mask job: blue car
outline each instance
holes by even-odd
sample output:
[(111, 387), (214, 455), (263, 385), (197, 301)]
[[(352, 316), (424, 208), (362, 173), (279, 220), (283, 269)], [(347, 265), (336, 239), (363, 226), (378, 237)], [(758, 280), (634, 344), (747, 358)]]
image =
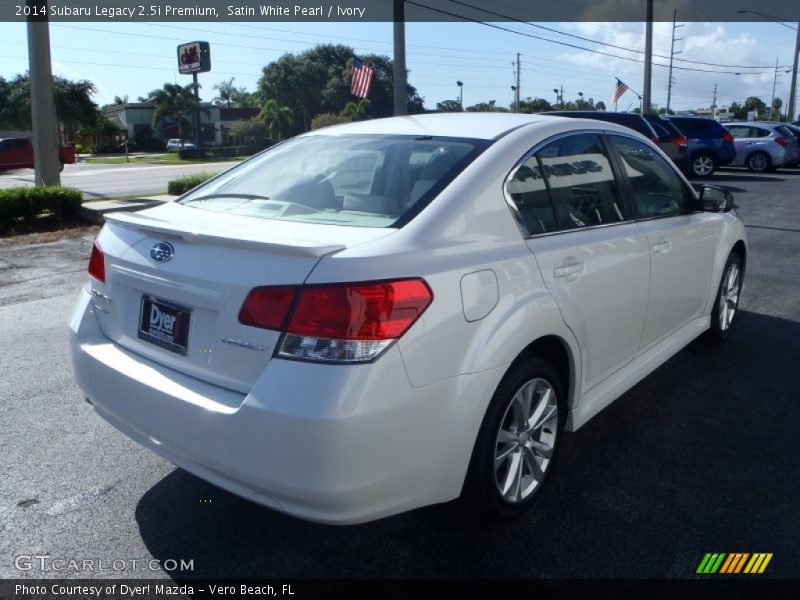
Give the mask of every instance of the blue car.
[(734, 160), (736, 153), (733, 136), (722, 124), (713, 119), (698, 117), (664, 116), (671, 122), (685, 135), (688, 140), (689, 163), (687, 171), (689, 176), (700, 178), (710, 177), (718, 167), (731, 164)]

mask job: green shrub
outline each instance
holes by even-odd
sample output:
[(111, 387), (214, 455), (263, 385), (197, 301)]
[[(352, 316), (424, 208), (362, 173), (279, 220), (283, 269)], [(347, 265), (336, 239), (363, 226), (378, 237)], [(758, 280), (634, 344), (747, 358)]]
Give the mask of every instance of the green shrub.
[(81, 192), (73, 189), (54, 186), (48, 187), (21, 187), (4, 189), (0, 189), (0, 231), (5, 231), (19, 224), (31, 225), (39, 215), (48, 214), (53, 215), (58, 222), (76, 219), (83, 200)]
[(320, 113), (313, 117), (311, 123), (311, 129), (315, 130), (330, 126), (352, 122), (350, 117), (334, 113)]
[(168, 186), (168, 193), (172, 195), (181, 195), (203, 183), (209, 179), (215, 176), (213, 173), (201, 172), (169, 181)]

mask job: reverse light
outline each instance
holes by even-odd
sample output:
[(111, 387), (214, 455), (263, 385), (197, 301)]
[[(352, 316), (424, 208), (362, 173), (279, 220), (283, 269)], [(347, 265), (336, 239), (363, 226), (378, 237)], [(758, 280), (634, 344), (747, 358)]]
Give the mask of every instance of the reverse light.
[(780, 136), (775, 138), (775, 142), (784, 147), (789, 145), (789, 141), (785, 138)]
[(97, 240), (95, 238), (93, 245), (88, 267), (88, 272), (90, 276), (101, 282), (105, 283), (105, 276), (104, 253)]
[(349, 362), (364, 362), (376, 358), (395, 340), (402, 336), (428, 307), (433, 297), (430, 289), (423, 279), (414, 278), (400, 280), (284, 287), (256, 288), (250, 292), (240, 312), (239, 320), (244, 324), (282, 331), (284, 335), (279, 345), (278, 356), (314, 361)]

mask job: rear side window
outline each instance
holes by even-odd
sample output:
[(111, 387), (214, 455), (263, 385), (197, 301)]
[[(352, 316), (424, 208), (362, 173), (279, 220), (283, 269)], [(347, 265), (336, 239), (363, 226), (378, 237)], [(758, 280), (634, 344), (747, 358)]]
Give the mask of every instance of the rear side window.
[(695, 208), (696, 202), (694, 194), (668, 163), (648, 146), (630, 138), (619, 136), (611, 136), (622, 159), (624, 169), (630, 182), (637, 208), (638, 215), (642, 218), (669, 217), (691, 212)]
[(524, 162), (508, 182), (507, 189), (530, 235), (617, 223), (625, 220), (624, 208), (607, 153), (598, 134), (579, 134), (557, 140), (545, 146)]

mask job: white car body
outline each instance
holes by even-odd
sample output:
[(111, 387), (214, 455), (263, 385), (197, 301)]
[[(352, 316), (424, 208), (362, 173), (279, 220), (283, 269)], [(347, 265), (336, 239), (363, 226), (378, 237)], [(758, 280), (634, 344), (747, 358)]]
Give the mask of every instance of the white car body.
[(180, 139), (175, 138), (168, 140), (165, 149), (169, 152), (177, 152), (183, 149), (194, 149), (195, 145), (190, 142), (184, 142), (182, 143)]
[[(710, 327), (710, 316), (727, 258), (736, 244), (746, 244), (745, 229), (734, 213), (697, 212), (669, 218), (644, 219), (525, 238), (509, 205), (505, 182), (528, 151), (548, 140), (579, 131), (600, 132), (638, 139), (663, 156), (649, 141), (622, 126), (594, 121), (525, 115), (469, 113), (419, 116), (365, 121), (305, 135), (384, 134), (464, 137), (495, 140), (417, 216), (401, 228), (354, 227), (269, 220), (209, 212), (173, 202), (135, 214), (112, 214), (97, 239), (105, 254), (105, 283), (93, 279), (84, 287), (70, 322), (75, 379), (99, 414), (130, 437), (184, 469), (245, 498), (304, 519), (335, 524), (360, 523), (460, 496), (478, 433), (493, 394), (515, 358), (538, 339), (558, 344), (567, 358), (566, 430), (575, 430)], [(365, 364), (323, 364), (284, 359), (273, 354), (281, 333), (242, 325), (236, 316), (248, 291), (260, 285), (373, 281), (409, 277), (424, 278), (434, 298), (418, 320), (376, 360)], [(189, 353), (182, 357), (136, 338), (141, 294), (151, 294), (194, 308)], [(174, 259), (158, 264), (147, 255), (153, 245), (166, 239), (174, 246)]]

